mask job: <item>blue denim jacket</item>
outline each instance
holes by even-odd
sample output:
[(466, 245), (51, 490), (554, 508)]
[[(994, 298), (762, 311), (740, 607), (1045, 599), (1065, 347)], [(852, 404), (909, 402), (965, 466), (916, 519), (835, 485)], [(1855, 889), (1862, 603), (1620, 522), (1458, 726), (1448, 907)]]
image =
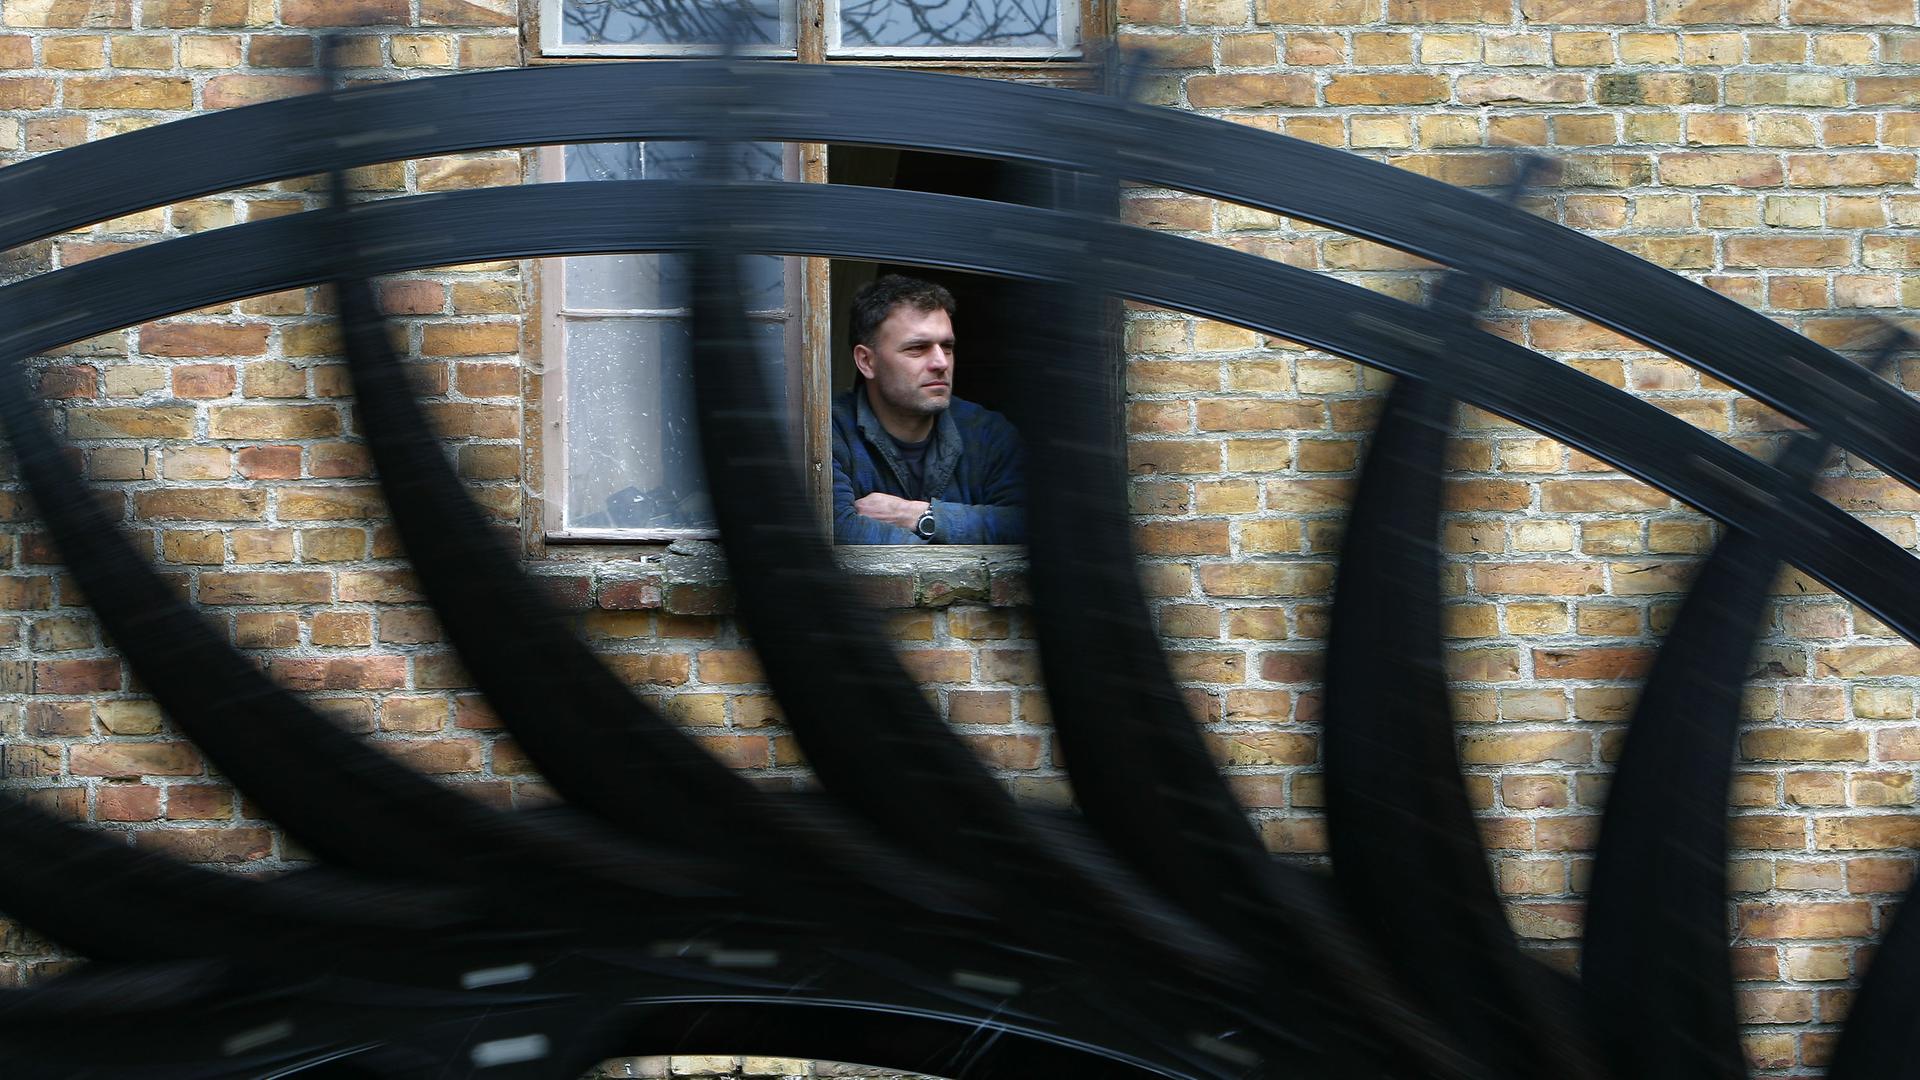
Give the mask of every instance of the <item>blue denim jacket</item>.
[(936, 542), (947, 544), (1024, 544), (1025, 475), (1022, 445), (1014, 426), (997, 412), (955, 397), (938, 418), (924, 468), (925, 496), (908, 491), (902, 479), (906, 470), (861, 387), (836, 397), (833, 410), (834, 526), (836, 542), (843, 544), (919, 544), (927, 542), (909, 530), (858, 515), (853, 502), (875, 491), (907, 498), (928, 497), (936, 522)]

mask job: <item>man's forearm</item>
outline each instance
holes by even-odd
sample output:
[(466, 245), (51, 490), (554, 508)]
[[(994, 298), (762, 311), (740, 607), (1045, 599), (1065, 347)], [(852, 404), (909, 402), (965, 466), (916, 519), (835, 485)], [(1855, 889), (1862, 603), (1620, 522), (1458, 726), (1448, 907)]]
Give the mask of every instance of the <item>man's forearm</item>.
[(1005, 506), (986, 504), (965, 504), (936, 500), (931, 504), (936, 526), (936, 542), (950, 544), (1016, 544), (1025, 542), (1024, 508), (1020, 506)]
[(911, 531), (849, 511), (835, 514), (835, 542), (839, 544), (862, 545), (890, 545), (925, 544), (925, 540)]

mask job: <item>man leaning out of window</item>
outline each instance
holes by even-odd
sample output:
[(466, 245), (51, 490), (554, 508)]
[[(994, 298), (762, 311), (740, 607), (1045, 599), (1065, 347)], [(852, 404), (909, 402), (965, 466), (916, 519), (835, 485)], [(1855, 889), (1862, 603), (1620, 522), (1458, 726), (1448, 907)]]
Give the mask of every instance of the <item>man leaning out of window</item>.
[(899, 275), (886, 275), (858, 290), (853, 303), (849, 336), (858, 377), (854, 389), (836, 398), (833, 411), (834, 507), (836, 541), (843, 544), (1008, 544), (1024, 542), (1025, 479), (1021, 444), (1012, 424), (999, 414), (953, 395), (955, 298), (941, 285)]

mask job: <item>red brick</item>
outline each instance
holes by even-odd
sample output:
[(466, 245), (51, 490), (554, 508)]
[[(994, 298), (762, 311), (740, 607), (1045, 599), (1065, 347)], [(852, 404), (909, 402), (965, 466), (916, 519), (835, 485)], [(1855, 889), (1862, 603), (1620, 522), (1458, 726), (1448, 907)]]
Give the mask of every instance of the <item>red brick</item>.
[(1903, 0), (1788, 0), (1788, 22), (1794, 25), (1815, 25), (1824, 24), (1890, 26), (1910, 26), (1914, 24), (1913, 6)]
[(1521, 0), (1522, 15), (1527, 24), (1590, 25), (1614, 24), (1627, 25), (1641, 22), (1645, 16), (1645, 7), (1641, 0)]
[(173, 785), (167, 789), (167, 805), (164, 816), (170, 820), (229, 820), (233, 816), (234, 798), (232, 791), (226, 788), (203, 785)]
[(268, 329), (264, 324), (227, 324), (163, 322), (143, 326), (140, 330), (140, 351), (146, 355), (184, 358), (226, 356), (256, 356), (265, 353)]
[(1756, 939), (1808, 939), (1864, 937), (1871, 933), (1871, 911), (1868, 903), (1855, 901), (1827, 903), (1742, 904), (1739, 909), (1741, 936)]
[(1685, 25), (1720, 24), (1773, 24), (1779, 15), (1780, 0), (1655, 0), (1655, 22)]
[(603, 661), (613, 673), (628, 685), (669, 686), (683, 685), (690, 680), (691, 657), (683, 653), (648, 653), (644, 654), (619, 654), (603, 657)]
[(341, 424), (339, 411), (331, 405), (226, 405), (209, 408), (209, 435), (217, 439), (307, 439), (340, 434)]
[(1589, 97), (1584, 76), (1569, 74), (1538, 75), (1526, 74), (1461, 75), (1454, 94), (1463, 105), (1501, 105), (1568, 104), (1584, 102)]
[(1920, 848), (1920, 821), (1908, 816), (1877, 816), (1821, 817), (1814, 820), (1814, 845), (1817, 850), (1828, 851), (1906, 849)]
[(1253, 74), (1209, 74), (1190, 77), (1186, 85), (1188, 102), (1195, 108), (1230, 108), (1286, 106), (1310, 106), (1315, 104), (1314, 79), (1309, 75)]
[(160, 816), (160, 789), (145, 785), (112, 784), (100, 786), (96, 798), (97, 815), (101, 821), (153, 821)]
[(320, 88), (316, 78), (309, 76), (254, 75), (231, 74), (216, 76), (208, 80), (203, 91), (203, 102), (207, 109), (232, 108), (311, 93)]
[(190, 407), (153, 406), (149, 407), (74, 407), (66, 410), (68, 436), (77, 439), (147, 438), (186, 439), (193, 436), (194, 410)]
[(159, 854), (191, 863), (240, 863), (264, 859), (272, 853), (273, 835), (269, 829), (258, 827), (220, 829), (200, 828), (171, 828), (147, 830), (135, 833), (134, 840), (136, 848), (141, 851)]
[(52, 577), (43, 576), (10, 576), (0, 577), (0, 610), (13, 611), (46, 609), (52, 606)]
[(157, 743), (116, 742), (112, 743), (74, 745), (69, 752), (70, 769), (74, 775), (131, 779), (146, 775), (165, 776), (198, 775), (204, 768), (200, 755), (189, 745), (177, 742)]
[(252, 16), (250, 0), (141, 0), (143, 25), (150, 27), (188, 28), (193, 27), (243, 27), (249, 25)]
[(1312, 734), (1274, 731), (1256, 731), (1207, 736), (1207, 742), (1216, 761), (1228, 766), (1303, 764), (1312, 764), (1318, 759), (1318, 737)]
[(1513, 16), (1514, 0), (1387, 0), (1387, 18), (1390, 23), (1461, 23), (1508, 24)]
[(1776, 156), (1745, 153), (1697, 152), (1662, 153), (1658, 158), (1661, 184), (1677, 187), (1700, 187), (1729, 185), (1743, 187), (1776, 187), (1785, 182), (1784, 169)]
[(421, 0), (420, 21), (423, 26), (465, 26), (504, 27), (517, 25), (519, 18), (517, 5), (510, 0)]
[(1447, 79), (1439, 75), (1336, 75), (1326, 87), (1326, 102), (1331, 105), (1400, 105), (1444, 102), (1448, 96)]
[(1601, 568), (1594, 566), (1571, 565), (1554, 562), (1521, 563), (1476, 565), (1473, 570), (1475, 586), (1482, 593), (1492, 595), (1537, 595), (1560, 596), (1594, 595), (1604, 591)]
[(300, 476), (301, 448), (294, 446), (260, 446), (243, 448), (238, 453), (238, 467), (241, 475), (250, 480), (283, 479), (296, 479)]
[(1636, 678), (1643, 674), (1650, 664), (1654, 650), (1640, 647), (1599, 647), (1601, 648), (1535, 649), (1533, 653), (1536, 677), (1544, 679), (1575, 679), (1616, 680)]
[(187, 365), (174, 368), (171, 372), (173, 396), (190, 399), (210, 399), (230, 396), (236, 388), (236, 372), (230, 365), (209, 364), (205, 365)]
[(330, 576), (323, 572), (224, 572), (203, 574), (200, 579), (199, 602), (208, 605), (310, 604), (327, 602), (331, 599), (332, 583)]
[(1542, 508), (1552, 512), (1628, 512), (1667, 508), (1672, 502), (1667, 495), (1642, 483), (1626, 480), (1569, 480), (1542, 482), (1541, 487)]
[(32, 667), (33, 692), (41, 694), (77, 695), (120, 690), (122, 683), (120, 662), (116, 659), (37, 660)]
[(42, 397), (52, 399), (68, 399), (94, 397), (98, 392), (98, 382), (97, 373), (93, 367), (75, 365), (49, 367), (40, 373), (38, 390)]
[(359, 657), (328, 659), (302, 658), (276, 658), (269, 666), (270, 671), (282, 683), (295, 690), (358, 690), (397, 689), (405, 686), (407, 662), (404, 656), (363, 656)]
[(1867, 736), (1865, 732), (1824, 729), (1767, 728), (1749, 731), (1741, 736), (1741, 753), (1748, 761), (1866, 761), (1868, 755)]
[(1461, 740), (1461, 760), (1468, 764), (1528, 764), (1555, 761), (1586, 765), (1592, 761), (1592, 738), (1583, 732), (1531, 732), (1518, 734), (1470, 735)]

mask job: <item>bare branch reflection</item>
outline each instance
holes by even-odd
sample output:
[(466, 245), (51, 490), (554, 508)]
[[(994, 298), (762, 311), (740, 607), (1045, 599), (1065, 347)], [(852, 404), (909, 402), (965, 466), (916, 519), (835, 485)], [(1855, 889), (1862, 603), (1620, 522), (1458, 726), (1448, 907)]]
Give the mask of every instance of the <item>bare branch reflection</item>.
[[(843, 0), (836, 6), (842, 40), (848, 46), (897, 46), (923, 48), (1041, 46), (1059, 45), (1058, 0)], [(749, 45), (791, 44), (792, 38), (791, 0), (565, 0), (562, 6), (566, 41), (578, 43), (615, 44), (720, 44), (730, 40)]]
[(790, 43), (790, 20), (783, 19), (783, 0), (563, 0), (564, 40), (576, 43), (615, 44), (724, 44), (730, 42), (752, 46)]
[(1056, 0), (844, 0), (839, 6), (842, 41), (846, 45), (914, 46), (920, 47), (1050, 45), (1057, 43)]

